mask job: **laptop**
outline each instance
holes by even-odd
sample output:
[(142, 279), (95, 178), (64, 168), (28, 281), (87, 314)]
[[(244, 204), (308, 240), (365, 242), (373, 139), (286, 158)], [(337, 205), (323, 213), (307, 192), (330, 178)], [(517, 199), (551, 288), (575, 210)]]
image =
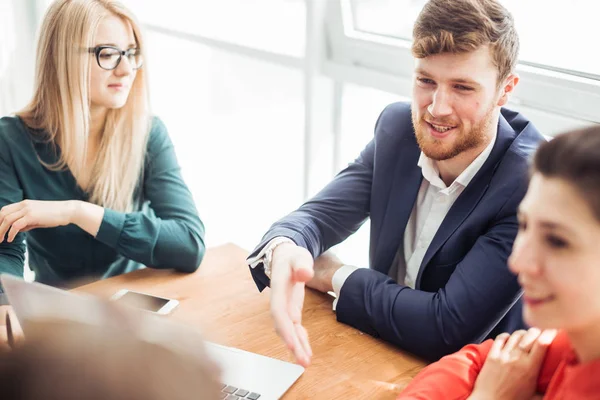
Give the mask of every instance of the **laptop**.
[[(302, 366), (210, 342), (205, 342), (204, 350), (212, 360), (220, 366), (222, 379), (221, 398), (228, 400), (268, 400), (279, 399), (291, 387), (304, 371)], [(95, 325), (102, 325), (109, 321), (120, 322), (115, 316), (115, 310), (107, 302), (87, 294), (73, 293), (38, 283), (30, 283), (12, 275), (2, 274), (0, 279), (10, 303), (26, 335), (26, 325), (23, 321), (39, 319), (57, 318)], [(170, 344), (192, 353), (197, 346), (184, 342), (181, 332), (181, 327), (161, 317), (152, 320), (151, 329), (143, 329), (144, 322), (149, 320), (146, 314), (131, 310), (127, 316), (127, 323), (136, 323), (142, 339), (153, 341), (158, 336), (171, 337)], [(163, 321), (157, 323), (157, 319)]]

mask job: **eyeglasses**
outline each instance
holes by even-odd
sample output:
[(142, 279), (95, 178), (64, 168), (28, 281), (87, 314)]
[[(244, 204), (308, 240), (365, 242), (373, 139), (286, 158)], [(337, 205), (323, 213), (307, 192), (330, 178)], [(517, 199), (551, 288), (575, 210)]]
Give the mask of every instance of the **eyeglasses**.
[(143, 64), (143, 60), (140, 48), (133, 48), (126, 50), (122, 50), (116, 47), (110, 46), (98, 46), (93, 48), (89, 48), (89, 52), (95, 54), (98, 65), (103, 69), (108, 70), (115, 70), (121, 61), (123, 56), (127, 57), (129, 63), (134, 70), (140, 69)]

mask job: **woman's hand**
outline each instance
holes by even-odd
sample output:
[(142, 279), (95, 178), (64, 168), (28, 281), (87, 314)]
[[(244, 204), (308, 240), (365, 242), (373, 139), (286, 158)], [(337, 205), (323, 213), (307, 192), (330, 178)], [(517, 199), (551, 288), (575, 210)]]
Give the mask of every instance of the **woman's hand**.
[(49, 228), (67, 225), (71, 223), (77, 208), (77, 201), (72, 200), (66, 201), (49, 201), (23, 200), (23, 201), (5, 206), (0, 211), (0, 243), (6, 241), (11, 243), (19, 232), (26, 232), (32, 229), (39, 228)]
[(536, 328), (532, 328), (527, 331), (522, 330), (514, 332), (512, 335), (506, 334), (499, 335), (494, 342), (483, 367), (476, 381), (474, 389), (470, 399), (531, 399), (535, 394), (538, 376), (547, 348), (556, 335), (556, 330), (547, 330), (543, 332)]

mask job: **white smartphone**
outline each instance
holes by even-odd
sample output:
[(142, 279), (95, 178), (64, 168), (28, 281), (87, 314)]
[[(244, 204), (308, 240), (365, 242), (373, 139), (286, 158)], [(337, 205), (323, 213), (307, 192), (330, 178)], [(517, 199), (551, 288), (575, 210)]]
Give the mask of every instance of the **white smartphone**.
[(144, 293), (123, 289), (120, 290), (111, 297), (111, 300), (138, 308), (144, 310), (163, 315), (169, 314), (174, 309), (178, 306), (179, 302), (177, 300), (160, 297)]

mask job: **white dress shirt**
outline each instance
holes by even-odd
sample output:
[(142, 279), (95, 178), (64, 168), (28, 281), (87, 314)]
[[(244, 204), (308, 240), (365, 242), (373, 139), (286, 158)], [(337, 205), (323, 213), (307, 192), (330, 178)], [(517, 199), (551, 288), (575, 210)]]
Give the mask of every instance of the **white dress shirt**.
[[(496, 136), (478, 157), (461, 173), (449, 187), (441, 180), (436, 163), (421, 152), (418, 165), (422, 170), (423, 179), (419, 192), (404, 233), (403, 247), (399, 249), (390, 271), (390, 276), (398, 282), (414, 289), (417, 277), (426, 252), (430, 244), (451, 207), (462, 192), (486, 161), (493, 148)], [(336, 272), (333, 277), (333, 286), (336, 297), (339, 298), (342, 287), (346, 280), (358, 267), (345, 265)], [(337, 302), (337, 298), (334, 303), (334, 309)]]

